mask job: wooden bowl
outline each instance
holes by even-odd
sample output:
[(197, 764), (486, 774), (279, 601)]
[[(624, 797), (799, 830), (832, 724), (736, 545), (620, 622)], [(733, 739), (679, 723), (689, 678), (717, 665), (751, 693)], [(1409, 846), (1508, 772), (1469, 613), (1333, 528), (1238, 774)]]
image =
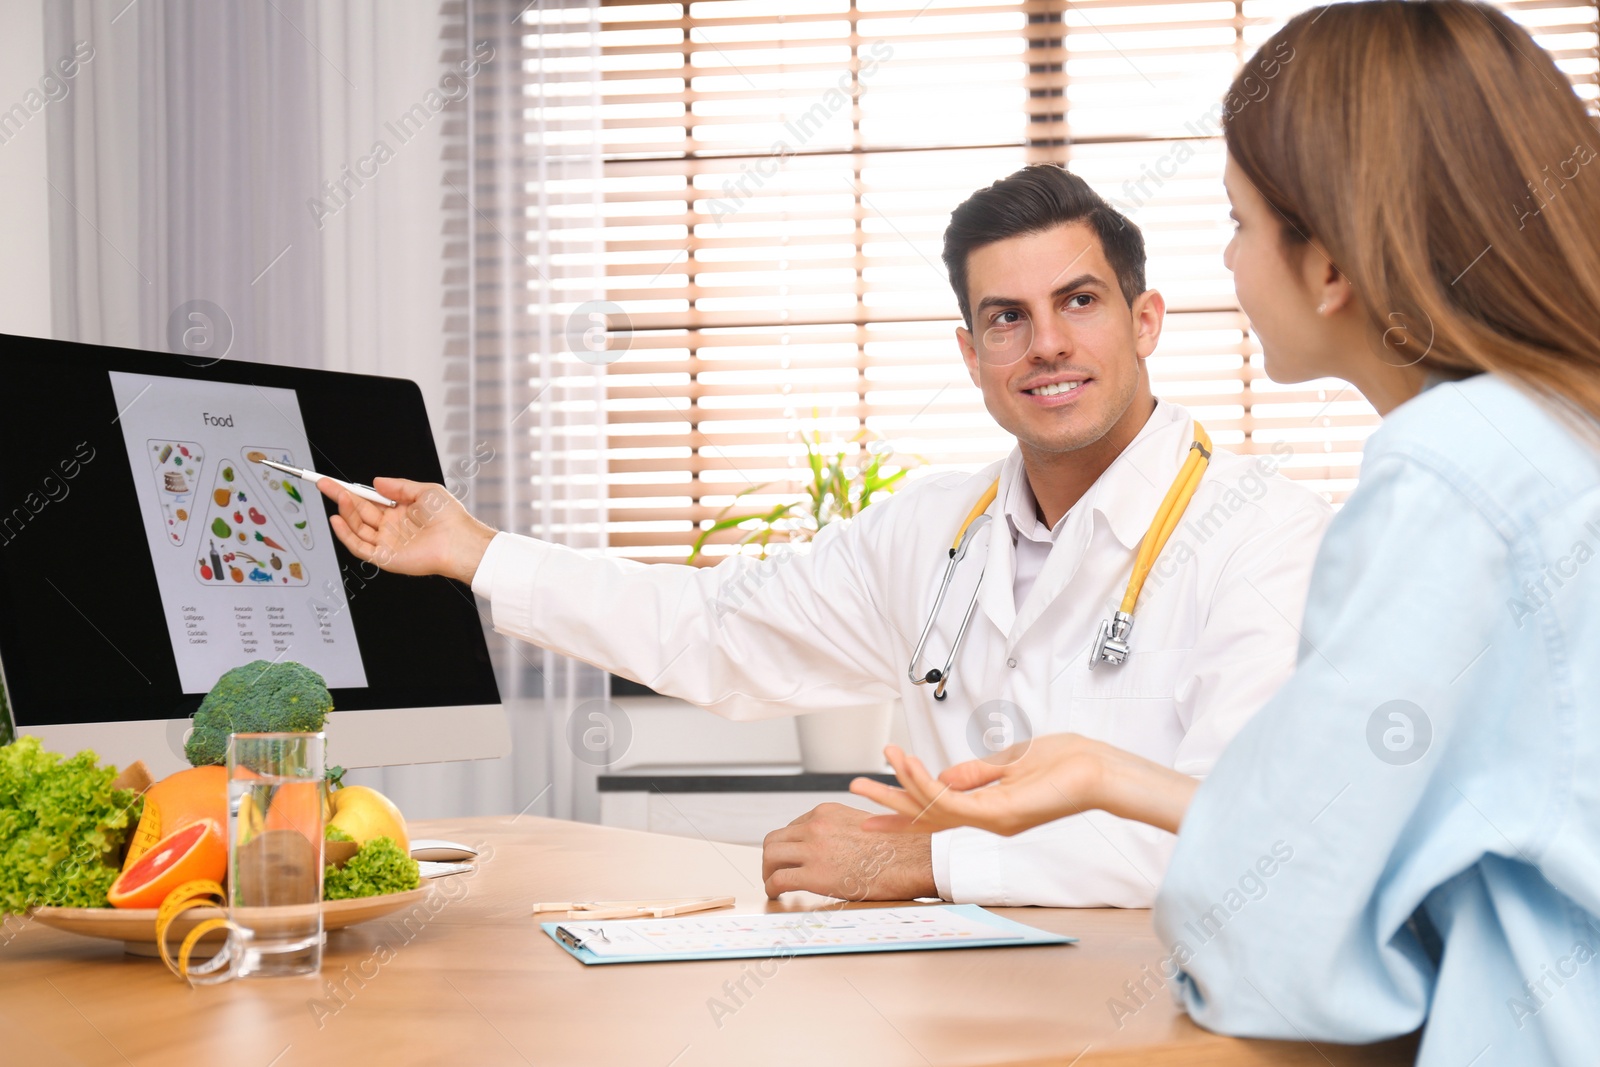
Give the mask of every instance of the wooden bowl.
[[(155, 928), (157, 909), (135, 909), (71, 907), (38, 907), (31, 911), (31, 916), (47, 926), (82, 935), (123, 941), (126, 952), (132, 955), (154, 957), (159, 956)], [(421, 901), (429, 889), (426, 883), (415, 890), (355, 899), (322, 902), (324, 930), (331, 931), (394, 913)], [(168, 933), (168, 947), (175, 953), (189, 930), (208, 918), (226, 917), (226, 910), (218, 907), (201, 907), (188, 910), (174, 921)], [(226, 930), (219, 930), (204, 937), (196, 947), (195, 956), (209, 956), (219, 949), (226, 936)]]

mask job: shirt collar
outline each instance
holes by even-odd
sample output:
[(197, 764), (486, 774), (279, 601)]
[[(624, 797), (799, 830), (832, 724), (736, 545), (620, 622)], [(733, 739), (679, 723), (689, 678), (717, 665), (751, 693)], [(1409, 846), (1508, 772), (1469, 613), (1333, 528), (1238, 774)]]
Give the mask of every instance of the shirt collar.
[(1014, 448), (1002, 468), (1002, 510), (1013, 545), (1021, 536), (1033, 541), (1053, 542), (1065, 520), (1065, 516), (1051, 529), (1047, 529), (1040, 518), (1035, 497), (1022, 466), (1020, 449)]
[[(1192, 442), (1192, 419), (1185, 408), (1158, 399), (1153, 413), (1131, 443), (1089, 489), (1072, 510), (1086, 507), (1104, 517), (1114, 536), (1127, 548), (1134, 549), (1142, 540)], [(1064, 515), (1053, 529), (1046, 529), (1039, 517), (1036, 501), (1023, 468), (1020, 450), (1015, 447), (1002, 465), (999, 499), (1013, 545), (1021, 535), (1035, 541), (1055, 542), (1066, 520)]]

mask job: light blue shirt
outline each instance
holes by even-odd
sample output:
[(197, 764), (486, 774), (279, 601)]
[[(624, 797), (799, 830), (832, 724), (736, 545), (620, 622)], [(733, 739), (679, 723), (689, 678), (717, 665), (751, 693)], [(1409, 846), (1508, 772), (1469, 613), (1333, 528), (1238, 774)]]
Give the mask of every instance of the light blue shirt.
[(1418, 1063), (1432, 1067), (1600, 1063), (1600, 454), (1589, 439), (1502, 378), (1482, 376), (1435, 386), (1394, 411), (1367, 443), (1359, 485), (1325, 534), (1312, 579), (1296, 673), (1232, 742), (1194, 798), (1156, 906), (1156, 927), (1171, 955), (1161, 969), (1196, 1022), (1233, 1035), (1366, 1043), (1425, 1027)]

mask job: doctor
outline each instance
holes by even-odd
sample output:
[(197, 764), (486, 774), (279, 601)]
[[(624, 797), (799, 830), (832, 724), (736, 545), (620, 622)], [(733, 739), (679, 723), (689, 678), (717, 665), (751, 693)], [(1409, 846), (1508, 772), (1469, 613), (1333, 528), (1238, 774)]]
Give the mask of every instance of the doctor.
[[(454, 576), (490, 602), (495, 629), (575, 657), (736, 720), (842, 707), (897, 697), (904, 702), (912, 751), (936, 768), (994, 753), (1027, 736), (1068, 731), (1088, 735), (1194, 776), (1205, 776), (1228, 741), (1292, 672), (1310, 566), (1330, 510), (1321, 499), (1276, 474), (1273, 457), (1240, 457), (1215, 446), (1185, 409), (1153, 398), (1146, 361), (1160, 339), (1165, 301), (1145, 284), (1143, 235), (1081, 180), (1057, 165), (1037, 164), (979, 191), (956, 209), (945, 235), (944, 259), (966, 324), (955, 332), (967, 368), (993, 418), (1018, 440), (1012, 454), (974, 474), (928, 476), (778, 564), (734, 557), (711, 569), (623, 562), (491, 529), (473, 519), (442, 487), (382, 478), (375, 487), (402, 505), (388, 510), (321, 483), (340, 508), (332, 527), (352, 554), (395, 572)], [(1007, 838), (969, 827), (932, 835), (885, 835), (861, 829), (868, 812), (826, 803), (765, 839), (763, 872), (769, 896), (793, 890), (869, 899), (941, 898), (982, 904), (1149, 907), (1176, 839), (1167, 831), (1093, 811)], [(1141, 547), (1161, 555), (1135, 574)]]

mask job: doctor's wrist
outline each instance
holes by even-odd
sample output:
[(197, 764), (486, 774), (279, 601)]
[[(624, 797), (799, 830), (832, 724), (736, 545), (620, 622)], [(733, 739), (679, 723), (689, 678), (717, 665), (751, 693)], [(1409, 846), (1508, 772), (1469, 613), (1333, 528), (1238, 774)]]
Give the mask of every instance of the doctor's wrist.
[(471, 586), (490, 544), (498, 532), (492, 528), (467, 514), (465, 523), (452, 539), (452, 562), (448, 576)]

